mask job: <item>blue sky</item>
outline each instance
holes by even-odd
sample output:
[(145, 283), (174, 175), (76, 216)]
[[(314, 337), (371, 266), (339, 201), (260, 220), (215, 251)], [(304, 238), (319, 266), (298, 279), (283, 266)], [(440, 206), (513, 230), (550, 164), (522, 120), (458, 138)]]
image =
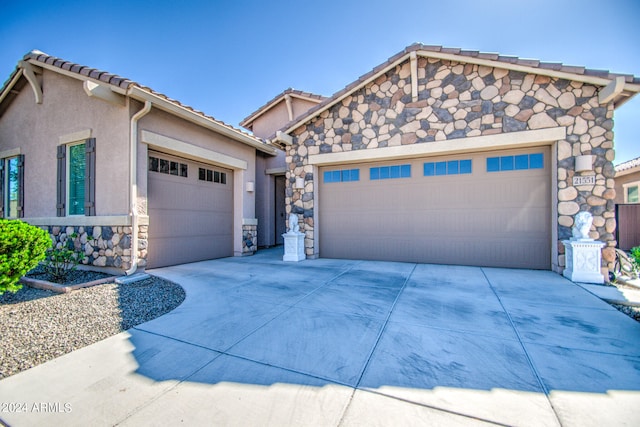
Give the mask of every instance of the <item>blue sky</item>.
[[(235, 126), (245, 117), (288, 87), (329, 96), (413, 42), (499, 53), (631, 74), (640, 75), (640, 0), (447, 0), (335, 1), (274, 0), (146, 1), (95, 2), (71, 0), (41, 1), (0, 1), (0, 80), (6, 80), (18, 61), (29, 50), (38, 49), (57, 57), (104, 70), (129, 78)], [(636, 127), (640, 119), (640, 95), (616, 110), (615, 125), (616, 163), (640, 156), (640, 141)]]

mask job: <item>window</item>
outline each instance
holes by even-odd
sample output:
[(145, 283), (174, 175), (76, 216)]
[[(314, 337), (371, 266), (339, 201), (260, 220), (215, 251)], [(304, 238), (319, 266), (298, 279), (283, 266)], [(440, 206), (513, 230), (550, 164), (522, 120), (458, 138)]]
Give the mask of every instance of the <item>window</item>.
[(640, 203), (639, 185), (635, 185), (629, 186), (625, 188), (625, 203)]
[(173, 175), (175, 176), (188, 177), (188, 165), (186, 164), (150, 156), (149, 159), (149, 171), (158, 172), (160, 173)]
[(68, 215), (84, 215), (85, 189), (86, 161), (85, 150), (85, 142), (68, 146), (69, 152), (67, 158), (67, 177), (68, 189), (67, 193), (68, 209)]
[(533, 154), (528, 154), (511, 156), (491, 157), (486, 159), (487, 172), (494, 172), (518, 170), (536, 169), (540, 169), (544, 168), (544, 161), (542, 153), (535, 153)]
[(91, 216), (96, 215), (95, 204), (95, 184), (96, 144), (94, 137), (84, 141), (76, 142), (66, 145), (57, 146), (57, 216), (74, 215), (84, 215)]
[(452, 161), (430, 162), (423, 163), (423, 176), (455, 175), (460, 174), (468, 174), (472, 173), (472, 160), (454, 160)]
[(23, 173), (24, 155), (18, 155), (18, 156), (0, 159), (0, 217), (7, 218), (19, 218), (23, 217)]
[(347, 170), (343, 170), (325, 171), (323, 175), (325, 183), (350, 182), (359, 181), (359, 169), (351, 169)]
[(226, 184), (226, 172), (215, 171), (210, 169), (199, 168), (198, 175), (198, 179), (201, 181), (211, 182), (215, 183)]
[(399, 178), (411, 178), (411, 164), (406, 164), (404, 165), (396, 165), (392, 166), (376, 167), (370, 168), (370, 180), (396, 179)]

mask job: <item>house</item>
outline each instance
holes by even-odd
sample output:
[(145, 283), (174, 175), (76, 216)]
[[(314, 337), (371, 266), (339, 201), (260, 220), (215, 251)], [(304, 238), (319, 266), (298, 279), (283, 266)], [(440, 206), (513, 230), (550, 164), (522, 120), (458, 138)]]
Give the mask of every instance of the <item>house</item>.
[(603, 253), (602, 271), (605, 275), (614, 260), (615, 235), (613, 118), (615, 109), (640, 91), (640, 79), (633, 76), (481, 52), (413, 44), (282, 127), (268, 139), (286, 150), (286, 214), (297, 213), (308, 256), (545, 269), (561, 272), (565, 266), (563, 240), (570, 238), (574, 215), (583, 210), (593, 214), (592, 237), (606, 243)]
[(640, 203), (640, 195), (639, 191), (640, 185), (640, 157), (621, 163), (615, 166), (615, 184), (616, 196), (614, 200), (616, 204), (627, 204)]
[(98, 267), (118, 273), (132, 273), (138, 268), (149, 268), (227, 256), (252, 254), (257, 248), (256, 187), (256, 163), (278, 155), (278, 150), (259, 139), (130, 80), (105, 72), (62, 60), (33, 50), (23, 58), (0, 91), (0, 148), (2, 217), (20, 219), (48, 230), (57, 243), (76, 233), (75, 244), (88, 255), (86, 267)]

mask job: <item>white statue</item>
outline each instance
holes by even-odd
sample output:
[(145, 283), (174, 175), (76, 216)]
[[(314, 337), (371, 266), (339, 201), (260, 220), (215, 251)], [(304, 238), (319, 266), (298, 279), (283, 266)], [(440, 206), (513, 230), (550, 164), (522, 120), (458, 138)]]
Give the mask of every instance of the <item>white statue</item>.
[(589, 238), (589, 234), (593, 220), (592, 215), (588, 212), (584, 211), (577, 214), (574, 219), (574, 225), (572, 231), (573, 240), (592, 240)]
[(289, 217), (289, 233), (293, 234), (295, 233), (299, 233), (300, 230), (298, 222), (298, 217), (295, 213), (291, 213)]

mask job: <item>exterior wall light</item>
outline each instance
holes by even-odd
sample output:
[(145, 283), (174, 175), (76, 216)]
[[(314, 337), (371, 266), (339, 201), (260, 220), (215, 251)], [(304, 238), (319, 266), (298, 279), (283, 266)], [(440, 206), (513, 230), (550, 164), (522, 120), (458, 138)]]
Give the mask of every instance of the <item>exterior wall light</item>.
[(575, 157), (575, 171), (577, 172), (592, 171), (593, 169), (593, 156), (591, 155), (581, 155)]
[(295, 183), (294, 188), (299, 189), (303, 189), (304, 187), (304, 178), (298, 177), (295, 179)]
[(245, 183), (245, 188), (247, 192), (254, 192), (255, 188), (255, 185), (253, 181), (249, 181)]

